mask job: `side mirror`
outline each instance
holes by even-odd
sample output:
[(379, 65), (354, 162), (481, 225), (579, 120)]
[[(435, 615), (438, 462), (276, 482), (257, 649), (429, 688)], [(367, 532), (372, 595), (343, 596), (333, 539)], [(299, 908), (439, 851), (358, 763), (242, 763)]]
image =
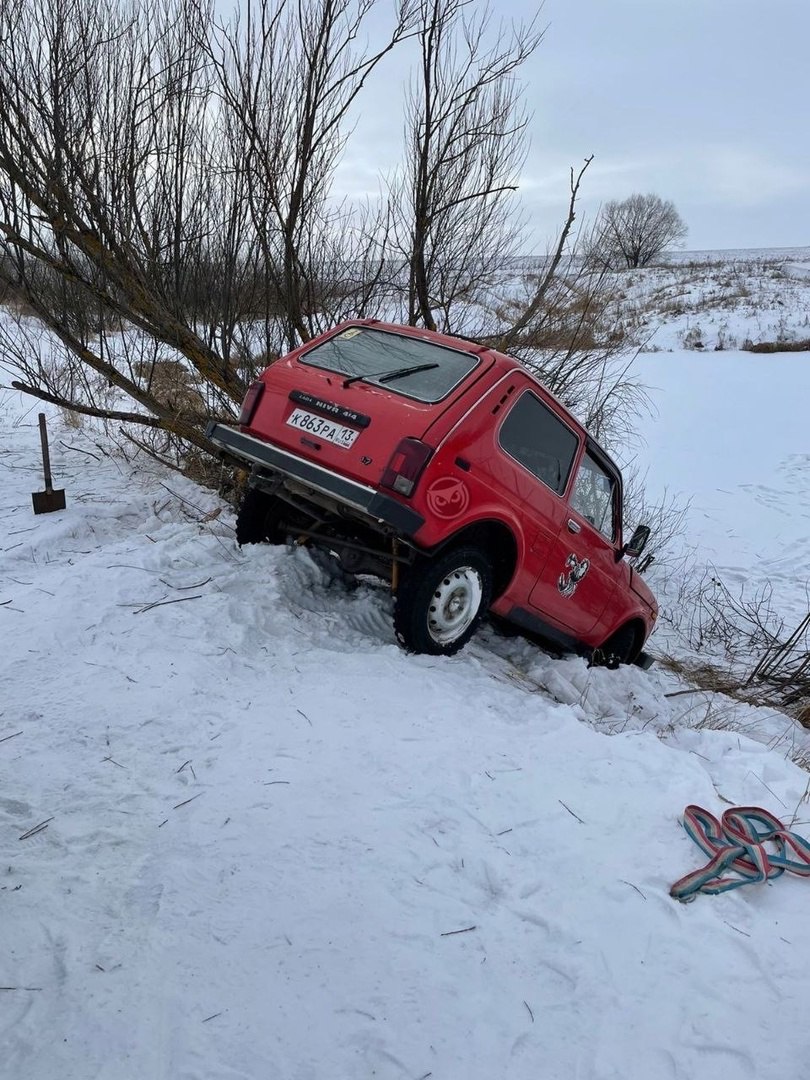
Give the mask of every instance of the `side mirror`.
[(650, 534), (650, 527), (643, 525), (639, 525), (634, 532), (629, 542), (625, 544), (622, 550), (622, 554), (632, 558), (640, 556), (647, 544)]

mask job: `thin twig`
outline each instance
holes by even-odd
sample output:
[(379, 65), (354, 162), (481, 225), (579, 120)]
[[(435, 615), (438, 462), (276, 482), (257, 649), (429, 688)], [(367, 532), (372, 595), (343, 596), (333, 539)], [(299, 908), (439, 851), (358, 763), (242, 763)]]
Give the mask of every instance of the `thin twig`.
[(737, 932), (742, 935), (750, 938), (752, 935), (744, 931), (733, 925), (725, 920), (723, 920), (725, 924), (729, 926), (729, 927)]
[(441, 933), (440, 936), (452, 936), (472, 931), (477, 929), (477, 925), (473, 925), (468, 927), (452, 931), (446, 932)]
[(791, 817), (790, 825), (791, 829), (797, 822), (799, 809), (802, 804), (810, 795), (810, 782), (809, 780), (804, 792), (800, 798)]
[(668, 693), (663, 695), (664, 698), (672, 698), (687, 695), (691, 695), (701, 693), (706, 693), (723, 692), (721, 691), (709, 690), (702, 688), (690, 688)]
[(572, 816), (578, 821), (583, 824), (585, 824), (584, 820), (571, 810), (563, 801), (558, 799), (558, 801), (568, 812)]
[(60, 440), (60, 445), (66, 449), (76, 451), (91, 457), (95, 460), (99, 462), (101, 461), (101, 458), (97, 455), (91, 452), (77, 447), (71, 446), (67, 444)]
[(623, 883), (634, 889), (646, 902), (646, 895), (637, 886), (630, 882), (623, 879), (618, 879)]
[(209, 577), (199, 583), (187, 586), (175, 586), (161, 578), (159, 580), (168, 587), (176, 591), (190, 591), (194, 589), (202, 587), (210, 582), (213, 578)]
[(161, 571), (131, 564), (110, 564), (105, 568), (109, 569), (116, 568), (124, 568), (140, 570), (151, 573), (158, 573)]
[(161, 486), (173, 496), (183, 503), (191, 507), (203, 516), (207, 512), (189, 500), (180, 495), (162, 482), (160, 486)]
[(534, 1015), (532, 1010), (526, 1001), (524, 999), (523, 1003), (527, 1010), (530, 1016), (532, 1023), (534, 1023)]
[(787, 809), (787, 806), (772, 789), (772, 788), (751, 770), (747, 772), (756, 778), (770, 793), (781, 805), (783, 808)]
[(52, 816), (30, 829), (18, 838), (20, 840), (24, 840), (36, 834), (41, 831), (43, 831), (54, 818), (53, 816)]
[(201, 792), (196, 795), (174, 806), (173, 809), (177, 809), (181, 807), (186, 805), (197, 798), (202, 796), (201, 795), (205, 792)]
[(164, 606), (181, 602), (202, 598), (202, 594), (198, 594), (194, 596), (171, 599), (164, 599), (160, 601), (151, 603), (144, 606), (133, 611), (133, 614), (137, 614), (146, 612), (160, 606)]
[(22, 730), (4, 737), (0, 739), (0, 743), (7, 741), (23, 733), (23, 730)]

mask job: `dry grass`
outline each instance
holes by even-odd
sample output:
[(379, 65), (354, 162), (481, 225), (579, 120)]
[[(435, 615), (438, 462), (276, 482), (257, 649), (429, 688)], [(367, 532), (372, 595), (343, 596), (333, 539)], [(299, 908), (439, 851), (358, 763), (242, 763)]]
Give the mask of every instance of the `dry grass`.
[(139, 362), (134, 365), (136, 375), (143, 381), (145, 389), (152, 393), (156, 399), (179, 414), (205, 415), (207, 410), (205, 399), (199, 389), (199, 377), (178, 361), (173, 359), (158, 359), (151, 362)]
[(249, 474), (248, 470), (236, 469), (213, 457), (195, 450), (190, 450), (184, 455), (181, 470), (183, 474), (199, 485), (215, 491), (233, 506), (238, 506), (245, 491)]
[[(806, 686), (789, 684), (787, 694), (783, 682), (760, 681), (748, 676), (741, 676), (729, 669), (714, 664), (685, 661), (669, 655), (665, 655), (657, 658), (659, 664), (664, 668), (680, 676), (693, 685), (696, 693), (702, 691), (725, 695), (738, 702), (753, 706), (772, 709), (790, 716), (805, 728), (810, 730), (810, 681)], [(690, 694), (692, 690), (677, 693)]]
[(789, 755), (791, 760), (800, 768), (807, 772), (810, 772), (810, 749), (803, 748), (792, 750)]
[[(733, 697), (734, 691), (739, 689), (741, 685), (740, 678), (728, 670), (712, 664), (691, 662), (666, 654), (656, 657), (656, 661), (664, 668), (692, 683), (697, 690), (728, 694)], [(685, 695), (693, 691), (682, 691)]]
[(798, 341), (783, 341), (761, 342), (756, 343), (746, 342), (742, 345), (744, 350), (753, 353), (761, 353), (765, 354), (787, 352), (806, 352), (810, 351), (810, 338)]

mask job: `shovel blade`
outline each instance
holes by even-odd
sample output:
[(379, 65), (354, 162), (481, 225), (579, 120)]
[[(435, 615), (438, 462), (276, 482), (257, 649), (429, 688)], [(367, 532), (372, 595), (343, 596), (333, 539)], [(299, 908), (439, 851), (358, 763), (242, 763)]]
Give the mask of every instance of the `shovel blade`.
[(32, 493), (34, 515), (53, 512), (65, 509), (66, 505), (65, 493), (65, 489), (58, 489)]

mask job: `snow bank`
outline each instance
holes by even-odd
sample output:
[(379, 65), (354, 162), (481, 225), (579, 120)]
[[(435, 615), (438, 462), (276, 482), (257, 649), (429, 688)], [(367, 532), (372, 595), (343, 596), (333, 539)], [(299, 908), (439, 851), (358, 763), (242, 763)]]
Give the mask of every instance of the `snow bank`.
[(231, 517), (212, 495), (155, 468), (133, 472), (90, 435), (51, 425), (55, 483), (67, 489), (67, 511), (34, 519), (29, 493), (40, 488), (35, 413), (15, 395), (0, 391), (0, 776), (0, 986), (0, 1040), (5, 1075), (33, 1080), (219, 1080), (377, 1078), (657, 1080), (672, 1077), (797, 1077), (805, 1061), (809, 882), (791, 879), (681, 906), (668, 897), (669, 884), (701, 861), (678, 822), (685, 804), (763, 803), (787, 819), (800, 814), (808, 776), (760, 740), (679, 722), (691, 699), (663, 697), (677, 685), (661, 673), (589, 671), (580, 660), (554, 661), (523, 641), (486, 631), (452, 660), (405, 656), (393, 643), (388, 595), (367, 585), (349, 592), (302, 550), (235, 548)]

